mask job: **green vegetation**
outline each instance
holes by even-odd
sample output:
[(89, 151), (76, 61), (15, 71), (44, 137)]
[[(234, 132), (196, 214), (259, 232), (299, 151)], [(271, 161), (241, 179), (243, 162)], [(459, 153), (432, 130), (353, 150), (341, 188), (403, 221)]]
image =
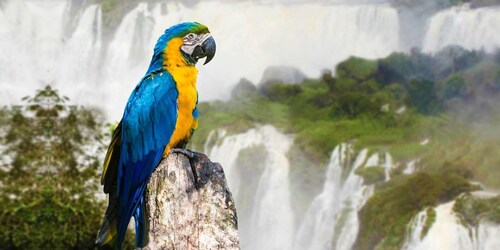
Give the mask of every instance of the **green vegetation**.
[(354, 249), (370, 249), (375, 246), (380, 249), (400, 249), (405, 238), (407, 225), (414, 216), (420, 211), (427, 207), (431, 207), (451, 200), (461, 193), (476, 190), (478, 187), (472, 185), (463, 177), (454, 173), (444, 173), (433, 175), (420, 172), (412, 175), (392, 180), (384, 185), (381, 189), (372, 196), (364, 207), (360, 212), (361, 227)]
[[(339, 65), (343, 78), (334, 78), (330, 75), (325, 75), (319, 80), (308, 80), (300, 85), (289, 85), (281, 83), (273, 84), (265, 89), (266, 94), (252, 91), (253, 98), (234, 98), (227, 102), (204, 103), (199, 106), (203, 115), (200, 120), (200, 128), (194, 140), (194, 145), (202, 145), (205, 136), (213, 128), (227, 127), (230, 131), (235, 132), (243, 130), (256, 124), (264, 124), (269, 123), (282, 128), (286, 132), (292, 132), (296, 134), (296, 144), (305, 151), (317, 162), (325, 162), (334, 146), (341, 142), (357, 139), (368, 144), (380, 143), (385, 144), (392, 142), (402, 142), (414, 136), (410, 129), (419, 123), (419, 115), (408, 115), (414, 111), (398, 115), (394, 112), (398, 102), (402, 105), (402, 100), (394, 100), (390, 90), (377, 91), (379, 87), (373, 79), (368, 79), (369, 76), (373, 77), (374, 62), (368, 62), (363, 69), (358, 71), (356, 67), (352, 66), (363, 59), (353, 58), (354, 63), (349, 60), (344, 64)], [(247, 85), (238, 84), (233, 93), (243, 92), (240, 88), (248, 89)], [(388, 103), (393, 105), (389, 112), (381, 110), (383, 105)], [(349, 67), (354, 67), (351, 72)], [(361, 76), (356, 75), (360, 72)]]
[(103, 13), (108, 13), (112, 11), (116, 8), (119, 3), (119, 1), (117, 0), (102, 0), (101, 2), (101, 6)]
[(199, 107), (200, 111), (203, 115), (200, 116), (200, 125), (192, 139), (191, 143), (196, 149), (201, 149), (205, 142), (210, 132), (215, 129), (226, 129), (229, 134), (243, 132), (255, 126), (255, 124), (262, 124), (269, 123), (278, 124), (282, 127), (286, 125), (288, 118), (288, 114), (287, 107), (278, 103), (269, 102), (260, 97), (258, 98), (238, 101), (234, 100), (227, 102), (200, 103)]
[[(300, 84), (274, 83), (256, 87), (244, 79), (234, 88), (230, 101), (206, 103), (200, 105), (201, 116), (199, 129), (194, 137), (193, 145), (198, 148), (204, 143), (209, 132), (216, 128), (226, 128), (230, 134), (240, 132), (259, 124), (272, 124), (287, 133), (295, 133), (294, 152), (302, 151), (308, 160), (316, 165), (324, 166), (333, 148), (341, 142), (353, 142), (356, 148), (366, 148), (388, 151), (398, 160), (421, 159), (420, 165), (434, 173), (446, 164), (470, 172), (470, 177), (483, 182), (489, 187), (499, 188), (500, 171), (496, 168), (500, 162), (499, 152), (500, 134), (494, 130), (500, 122), (500, 111), (497, 99), (500, 92), (500, 68), (499, 55), (489, 55), (482, 52), (464, 50), (460, 47), (450, 46), (433, 56), (414, 51), (410, 55), (394, 53), (380, 60), (369, 60), (353, 57), (337, 65), (335, 77), (328, 71), (319, 79), (309, 79)], [(430, 138), (430, 143), (424, 146), (419, 143), (426, 138)], [(292, 171), (306, 172), (297, 167), (292, 166)]]
[(459, 214), (463, 224), (468, 225), (475, 227), (477, 226), (480, 220), (484, 219), (496, 223), (500, 223), (500, 195), (492, 198), (483, 198), (475, 197), (470, 194), (466, 194), (461, 196), (457, 199), (455, 204), (453, 210)]
[(355, 170), (355, 174), (359, 175), (359, 176), (363, 177), (363, 181), (365, 185), (368, 185), (376, 183), (385, 180), (385, 170), (383, 167), (377, 166), (373, 166), (375, 167), (361, 167)]
[(49, 86), (38, 91), (34, 97), (25, 97), (23, 105), (1, 109), (0, 128), (1, 151), (0, 186), (0, 245), (5, 249), (91, 249), (99, 228), (104, 210), (103, 201), (96, 199), (99, 183), (99, 169), (101, 165), (101, 158), (105, 138), (104, 126), (98, 121), (102, 119), (97, 111), (68, 104), (66, 97), (62, 97)]
[(434, 208), (430, 207), (426, 209), (427, 218), (426, 216), (426, 220), (424, 226), (421, 232), (420, 237), (422, 239), (426, 236), (429, 230), (432, 226), (436, 220), (436, 212)]
[[(201, 114), (200, 128), (195, 137), (194, 145), (202, 145), (209, 131), (223, 127), (230, 133), (237, 133), (259, 124), (272, 124), (286, 133), (295, 134), (295, 140), (289, 155), (291, 160), (290, 175), (292, 192), (307, 189), (312, 191), (301, 196), (297, 195), (293, 200), (295, 212), (302, 213), (316, 193), (320, 191), (324, 178), (324, 166), (334, 147), (343, 142), (351, 142), (355, 149), (367, 148), (371, 151), (390, 152), (397, 162), (418, 159), (418, 172), (412, 175), (403, 175), (401, 168), (391, 171), (392, 180), (384, 184), (384, 169), (380, 167), (360, 168), (355, 173), (362, 176), (366, 184), (375, 184), (377, 188), (375, 195), (370, 199), (361, 212), (361, 229), (356, 245), (357, 249), (366, 249), (370, 246), (378, 245), (380, 249), (397, 249), (404, 241), (407, 223), (420, 211), (427, 208), (427, 221), (421, 236), (425, 236), (435, 219), (435, 212), (431, 207), (453, 199), (460, 194), (478, 188), (469, 184), (468, 180), (477, 180), (492, 188), (500, 188), (500, 147), (500, 134), (497, 129), (500, 124), (500, 59), (500, 53), (489, 55), (479, 51), (468, 51), (458, 47), (451, 46), (432, 56), (415, 51), (410, 54), (394, 53), (385, 58), (377, 60), (369, 60), (353, 57), (337, 65), (335, 77), (331, 72), (326, 72), (318, 79), (308, 79), (300, 84), (274, 83), (255, 87), (245, 80), (236, 86), (229, 101), (225, 102), (202, 103), (200, 107)], [(471, 213), (477, 215), (481, 210), (473, 209)], [(428, 144), (420, 144), (428, 138)]]

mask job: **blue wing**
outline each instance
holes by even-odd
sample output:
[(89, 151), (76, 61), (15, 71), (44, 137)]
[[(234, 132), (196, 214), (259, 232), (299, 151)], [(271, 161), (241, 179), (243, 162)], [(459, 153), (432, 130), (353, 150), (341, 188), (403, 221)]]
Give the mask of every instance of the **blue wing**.
[(121, 148), (118, 172), (118, 190), (117, 194), (119, 203), (118, 224), (118, 241), (120, 245), (124, 238), (130, 218), (140, 207), (146, 186), (151, 175), (161, 160), (164, 151), (174, 131), (177, 118), (177, 102), (178, 92), (173, 78), (168, 72), (162, 71), (144, 78), (138, 85), (129, 98), (122, 121)]

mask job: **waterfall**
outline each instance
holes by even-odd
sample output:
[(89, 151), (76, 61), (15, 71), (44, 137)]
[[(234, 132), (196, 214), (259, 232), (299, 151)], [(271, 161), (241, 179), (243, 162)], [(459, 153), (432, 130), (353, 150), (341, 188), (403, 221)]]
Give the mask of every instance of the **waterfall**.
[[(195, 20), (208, 25), (218, 45), (216, 58), (209, 64), (200, 68), (198, 86), (201, 100), (226, 99), (230, 89), (242, 76), (257, 84), (267, 66), (278, 65), (297, 67), (308, 76), (317, 77), (324, 68), (333, 69), (336, 64), (352, 55), (369, 58), (379, 58), (399, 49), (399, 27), (397, 10), (386, 4), (371, 4), (367, 3), (345, 4), (295, 3), (242, 1), (224, 2), (220, 0), (202, 1), (192, 6), (186, 6), (180, 1), (170, 1), (161, 4), (141, 3), (124, 15), (115, 31), (106, 30), (103, 26), (101, 5), (81, 5), (81, 10), (75, 15), (75, 2), (66, 0), (38, 1), (34, 0), (5, 0), (0, 7), (0, 82), (2, 86), (0, 104), (16, 102), (34, 90), (50, 83), (75, 102), (103, 107), (112, 120), (117, 120), (121, 117), (124, 105), (130, 93), (147, 69), (156, 39), (169, 27), (179, 22)], [(103, 36), (103, 31), (115, 34)]]
[(486, 51), (491, 52), (500, 47), (500, 32), (497, 31), (500, 29), (500, 7), (477, 8), (475, 9), (470, 8), (469, 5), (463, 5), (444, 10), (434, 15), (429, 21), (429, 27), (424, 39), (423, 51), (428, 52), (434, 52), (438, 51), (447, 45), (452, 44), (459, 45), (467, 49), (483, 49)]
[(436, 212), (436, 219), (425, 236), (421, 238), (421, 232), (426, 219), (426, 210), (422, 211), (415, 216), (410, 224), (410, 235), (406, 240), (404, 247), (407, 250), (423, 250), (432, 249), (455, 250), (486, 250), (499, 249), (500, 245), (500, 240), (498, 237), (500, 234), (500, 228), (498, 225), (482, 220), (477, 227), (472, 227), (462, 224), (458, 216), (452, 209), (456, 201), (452, 201), (445, 204), (440, 205), (435, 208)]
[(64, 32), (69, 24), (69, 13), (72, 3), (68, 1), (33, 1), (17, 0), (3, 3), (0, 7), (0, 82), (2, 94), (5, 98), (1, 100), (2, 104), (18, 101), (20, 97), (33, 93), (34, 88), (39, 88), (47, 84), (55, 84), (64, 93), (70, 94), (74, 97), (83, 92), (95, 80), (93, 77), (97, 71), (96, 63), (99, 59), (101, 48), (101, 29), (100, 6), (92, 5), (86, 8), (81, 15), (73, 33), (69, 35)]
[[(205, 150), (213, 161), (221, 162), (227, 177), (229, 186), (233, 193), (238, 211), (241, 246), (244, 249), (290, 249), (294, 230), (289, 178), (288, 179), (289, 163), (286, 155), (293, 140), (288, 136), (282, 134), (273, 127), (269, 126), (262, 126), (237, 135), (225, 136), (225, 131), (218, 131), (210, 136), (217, 136), (214, 146)], [(246, 149), (253, 149), (261, 147), (266, 152), (262, 158), (251, 150), (249, 162), (241, 162), (242, 154)], [(241, 174), (256, 166), (259, 162), (263, 163), (263, 170), (257, 175)], [(243, 182), (248, 186), (240, 186)], [(255, 189), (251, 189), (251, 185), (255, 185)]]
[[(289, 163), (286, 156), (292, 141), (290, 138), (280, 133), (274, 128), (270, 126), (264, 126), (239, 134), (229, 136), (225, 130), (211, 131), (204, 149), (213, 160), (219, 161), (224, 167), (228, 182), (235, 198), (239, 214), (242, 249), (350, 249), (354, 243), (359, 229), (358, 212), (373, 193), (374, 189), (373, 185), (365, 185), (362, 178), (355, 173), (357, 168), (382, 167), (386, 174), (386, 180), (390, 180), (389, 171), (395, 167), (391, 156), (387, 153), (375, 153), (368, 157), (368, 149), (363, 149), (355, 156), (353, 147), (348, 144), (341, 144), (333, 150), (326, 172), (326, 179), (324, 183), (322, 192), (314, 198), (302, 219), (300, 225), (294, 225), (290, 199), (294, 197), (290, 192), (290, 186), (288, 174)], [(260, 147), (268, 153), (263, 157), (252, 150), (251, 164), (242, 166), (241, 158), (245, 150)], [(262, 171), (252, 175), (242, 174), (242, 168), (258, 168), (258, 161), (263, 161), (264, 166)], [(249, 180), (258, 184), (253, 189)], [(250, 189), (250, 195), (244, 193), (246, 189)]]
[[(84, 5), (75, 12), (77, 1), (63, 0), (42, 1), (32, 0), (0, 0), (0, 105), (15, 103), (22, 97), (47, 84), (51, 84), (78, 103), (94, 105), (104, 108), (110, 120), (119, 120), (130, 92), (146, 71), (156, 39), (171, 25), (185, 21), (198, 21), (208, 25), (218, 45), (216, 58), (211, 63), (201, 68), (198, 85), (201, 100), (225, 99), (231, 87), (243, 76), (257, 83), (269, 65), (294, 66), (309, 76), (317, 77), (324, 68), (333, 69), (337, 63), (352, 55), (367, 58), (378, 58), (408, 48), (400, 42), (401, 27), (411, 27), (411, 23), (404, 26), (396, 8), (377, 0), (356, 1), (349, 4), (342, 0), (332, 0), (324, 4), (314, 1), (299, 0), (225, 1), (220, 0), (204, 1), (188, 7), (179, 0), (161, 4), (141, 3), (124, 15), (108, 41), (102, 33), (110, 31), (103, 27), (103, 10), (99, 4)], [(288, 152), (293, 139), (270, 126), (261, 126), (239, 134), (229, 135), (226, 130), (213, 131), (204, 149), (212, 160), (220, 162), (223, 166), (239, 212), (242, 249), (351, 249), (359, 228), (358, 212), (373, 193), (375, 187), (363, 184), (362, 178), (354, 173), (357, 168), (384, 167), (386, 181), (390, 180), (390, 170), (395, 167), (390, 154), (368, 154), (368, 150), (361, 150), (356, 156), (351, 145), (343, 144), (335, 148), (326, 169), (326, 177), (322, 190), (312, 201), (304, 215), (297, 221), (291, 206), (294, 195), (290, 189)], [(430, 17), (421, 46), (425, 52), (435, 52), (450, 44), (457, 44), (468, 49), (483, 49), (493, 51), (500, 46), (500, 7), (471, 8), (464, 5), (443, 10)], [(413, 218), (405, 245), (405, 249), (499, 249), (500, 227), (482, 221), (477, 228), (468, 228), (459, 223), (451, 202), (436, 207), (436, 221), (424, 238), (420, 237), (427, 215), (423, 210)], [(414, 160), (403, 170), (403, 174), (412, 174), (417, 167)]]
[[(343, 190), (342, 179), (342, 170), (350, 168), (352, 153), (352, 148), (345, 144), (335, 147), (332, 154), (329, 165), (327, 169), (326, 178), (322, 193), (317, 196), (312, 202), (306, 213), (304, 220), (297, 233), (295, 245), (295, 249), (317, 249), (332, 248), (331, 241), (334, 229), (334, 224), (330, 222), (338, 221), (337, 215), (343, 210), (343, 199), (347, 195), (351, 195), (357, 191), (361, 185), (362, 181), (360, 177), (350, 175), (345, 182), (346, 189), (351, 190)], [(358, 167), (365, 161), (366, 153), (365, 149), (356, 160), (353, 169)], [(347, 191), (347, 194), (341, 191)]]
[(409, 226), (408, 234), (406, 238), (405, 245), (404, 243), (403, 249), (411, 249), (411, 246), (413, 246), (417, 244), (421, 241), (422, 237), (422, 233), (427, 219), (427, 212), (428, 211), (424, 210), (418, 213), (410, 222), (408, 226)]
[(384, 168), (386, 175), (386, 180), (390, 179), (388, 171), (394, 167), (391, 156), (387, 153), (382, 154), (378, 153), (373, 154), (367, 158), (368, 150), (364, 149), (360, 151), (353, 162), (353, 150), (351, 146), (347, 144), (341, 144), (334, 149), (328, 166), (323, 190), (312, 202), (307, 211), (303, 221), (299, 227), (296, 234), (296, 240), (294, 244), (295, 249), (350, 249), (354, 243), (359, 229), (359, 223), (358, 212), (374, 192), (374, 185), (364, 185), (362, 177), (355, 174), (356, 169), (363, 167), (366, 168), (378, 166)]
[[(335, 65), (350, 56), (373, 58), (385, 57), (392, 52), (405, 50), (409, 46), (401, 44), (400, 27), (412, 27), (398, 15), (398, 10), (383, 1), (330, 1), (322, 3), (315, 1), (240, 1), (224, 2), (220, 0), (202, 1), (192, 6), (184, 5), (181, 0), (162, 3), (140, 3), (122, 17), (116, 30), (110, 30), (103, 27), (101, 6), (97, 4), (88, 5), (66, 0), (37, 1), (33, 0), (4, 0), (0, 6), (0, 98), (0, 104), (17, 102), (22, 97), (47, 84), (51, 84), (78, 103), (102, 106), (112, 120), (119, 120), (128, 95), (146, 71), (156, 40), (167, 27), (180, 22), (196, 20), (209, 26), (218, 44), (217, 58), (200, 70), (198, 85), (201, 100), (226, 99), (231, 88), (242, 76), (257, 84), (267, 66), (276, 65), (295, 67), (311, 77), (317, 77), (323, 69), (334, 69)], [(431, 17), (422, 47), (427, 51), (433, 52), (449, 44), (458, 44), (470, 49), (486, 48), (489, 52), (500, 45), (500, 36), (498, 30), (500, 8), (493, 7), (472, 9), (465, 5), (444, 10)], [(103, 32), (111, 32), (110, 35), (103, 36)]]
[[(394, 162), (390, 154), (385, 152), (377, 152), (370, 154), (366, 148), (356, 152), (351, 144), (341, 144), (333, 150), (325, 172), (326, 178), (323, 184), (323, 190), (312, 200), (304, 215), (296, 215), (291, 207), (294, 195), (291, 191), (289, 176), (290, 163), (287, 156), (293, 141), (292, 137), (281, 133), (274, 127), (268, 125), (256, 127), (240, 134), (230, 134), (224, 130), (214, 130), (209, 135), (204, 150), (212, 160), (220, 162), (224, 168), (229, 186), (234, 196), (238, 212), (240, 236), (242, 249), (329, 249), (344, 250), (351, 249), (356, 239), (359, 229), (358, 213), (374, 192), (374, 185), (363, 184), (363, 178), (355, 173), (358, 168), (382, 167), (385, 174), (385, 181), (389, 181), (391, 170), (397, 168), (404, 170), (404, 174), (411, 174), (415, 169), (416, 160), (409, 161), (405, 164)], [(417, 214), (408, 225), (408, 231), (403, 249), (409, 250), (430, 249), (459, 249), (486, 250), (499, 248), (500, 240), (496, 237), (500, 232), (499, 226), (482, 220), (477, 228), (471, 228), (463, 225), (453, 210), (454, 201), (435, 207), (436, 220), (424, 236), (423, 233), (428, 215), (427, 208)]]

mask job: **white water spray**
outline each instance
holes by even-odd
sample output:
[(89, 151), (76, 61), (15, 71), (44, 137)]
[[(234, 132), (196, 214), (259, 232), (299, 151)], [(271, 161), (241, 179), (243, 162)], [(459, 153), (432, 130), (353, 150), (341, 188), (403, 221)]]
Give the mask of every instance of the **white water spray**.
[(195, 20), (208, 25), (218, 45), (216, 58), (200, 70), (198, 85), (201, 100), (226, 99), (230, 89), (243, 76), (257, 84), (267, 66), (280, 65), (297, 67), (308, 75), (316, 78), (325, 67), (332, 69), (339, 62), (352, 55), (369, 58), (383, 57), (400, 48), (398, 36), (399, 29), (397, 11), (386, 4), (290, 4), (276, 3), (203, 1), (192, 7), (187, 7), (179, 1), (157, 4), (142, 3), (125, 15), (110, 42), (103, 40), (102, 12), (100, 5), (92, 5), (81, 11), (80, 15), (72, 16), (71, 1), (60, 0), (48, 1), (22, 0), (9, 0), (0, 5), (0, 78), (2, 103), (11, 103), (49, 83), (78, 103), (102, 106), (114, 121), (120, 118), (126, 101), (131, 91), (147, 70), (156, 39), (169, 27), (180, 22)]
[(411, 227), (411, 232), (405, 244), (404, 249), (411, 250), (426, 250), (430, 249), (451, 250), (492, 250), (500, 248), (500, 240), (498, 237), (500, 234), (500, 226), (486, 221), (480, 221), (477, 228), (466, 226), (461, 223), (457, 214), (453, 211), (454, 201), (440, 205), (435, 208), (436, 212), (436, 220), (424, 238), (420, 237), (426, 217), (426, 211), (420, 212), (413, 220)]
[[(162, 4), (141, 3), (124, 16), (110, 41), (104, 40), (103, 35), (102, 8), (98, 5), (87, 5), (75, 15), (73, 2), (66, 0), (40, 1), (30, 0), (5, 0), (0, 7), (0, 92), (2, 104), (16, 102), (22, 97), (47, 84), (51, 84), (78, 103), (102, 106), (113, 121), (120, 118), (128, 95), (146, 71), (156, 39), (161, 35), (166, 28), (179, 22), (195, 20), (207, 24), (216, 39), (218, 45), (216, 58), (200, 70), (198, 86), (201, 100), (226, 99), (232, 86), (244, 77), (257, 84), (267, 66), (280, 65), (296, 67), (310, 77), (317, 77), (323, 68), (333, 69), (336, 64), (350, 56), (369, 58), (380, 58), (406, 47), (400, 44), (400, 21), (397, 10), (382, 1), (331, 1), (325, 5), (318, 2), (292, 1), (297, 3), (291, 4), (286, 1), (239, 2), (203, 1), (189, 8), (178, 0)], [(455, 7), (439, 13), (430, 19), (430, 25), (423, 45), (424, 51), (435, 51), (449, 44), (458, 44), (470, 49), (481, 49), (492, 50), (500, 45), (498, 29), (499, 8), (481, 8)]]
[[(294, 231), (293, 216), (290, 199), (289, 163), (286, 155), (293, 140), (288, 136), (282, 134), (273, 127), (269, 126), (263, 126), (243, 133), (219, 138), (213, 147), (205, 151), (213, 161), (219, 161), (224, 168), (228, 180), (228, 184), (234, 195), (238, 211), (251, 211), (247, 214), (239, 214), (239, 217), (245, 216), (248, 224), (240, 224), (240, 232), (248, 232), (240, 236), (242, 249), (290, 249)], [(266, 159), (254, 159), (255, 162), (264, 161), (264, 170), (260, 176), (242, 176), (238, 174), (237, 168), (242, 168), (236, 164), (241, 150), (259, 146), (264, 148), (267, 153)], [(242, 208), (241, 191), (246, 186), (240, 186), (240, 182), (249, 179), (258, 180), (257, 189), (251, 191), (253, 197), (245, 197), (252, 200), (249, 205), (251, 209)]]
[(450, 44), (459, 45), (467, 49), (474, 49), (476, 50), (483, 49), (488, 52), (492, 52), (496, 49), (500, 48), (500, 16), (500, 7), (494, 7), (471, 9), (468, 5), (464, 5), (444, 10), (433, 16), (429, 21), (429, 27), (424, 40), (423, 49), (424, 52), (436, 52)]
[[(381, 158), (379, 153), (374, 154), (367, 158), (368, 150), (361, 150), (354, 160), (353, 150), (352, 147), (346, 144), (342, 144), (334, 149), (326, 174), (327, 177), (325, 181), (323, 190), (312, 202), (307, 211), (303, 221), (296, 233), (295, 249), (332, 249), (347, 250), (352, 248), (359, 230), (359, 223), (358, 212), (363, 206), (373, 193), (374, 189), (373, 185), (364, 185), (362, 177), (355, 174), (356, 169), (363, 167), (373, 167), (378, 166), (388, 170), (393, 168), (392, 157), (387, 153)], [(389, 178), (387, 173), (385, 178)], [(345, 180), (341, 179), (343, 175)]]

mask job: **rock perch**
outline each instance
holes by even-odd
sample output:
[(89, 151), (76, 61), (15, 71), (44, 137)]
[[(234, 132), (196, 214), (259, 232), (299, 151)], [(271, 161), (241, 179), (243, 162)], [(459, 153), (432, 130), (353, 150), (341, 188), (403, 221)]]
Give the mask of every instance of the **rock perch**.
[(234, 201), (228, 188), (224, 173), (220, 164), (211, 162), (206, 155), (195, 153), (191, 161), (185, 155), (177, 153), (171, 153), (168, 158), (164, 159), (157, 168), (150, 179), (145, 196), (146, 202), (146, 221), (148, 229), (148, 242), (145, 248), (153, 250), (160, 249), (239, 249), (239, 237), (237, 227), (237, 216)]

